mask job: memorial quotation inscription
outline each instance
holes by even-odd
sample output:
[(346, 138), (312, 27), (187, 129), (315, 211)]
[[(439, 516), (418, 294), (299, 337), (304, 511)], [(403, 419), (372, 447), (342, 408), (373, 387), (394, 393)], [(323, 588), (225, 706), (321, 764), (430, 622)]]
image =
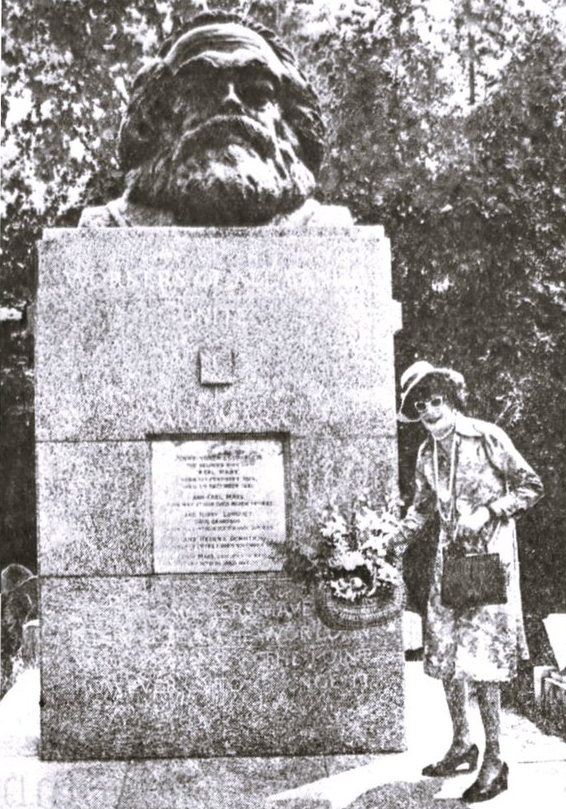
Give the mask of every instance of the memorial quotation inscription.
[(209, 438), (197, 437), (183, 440), (156, 439), (151, 444), (152, 495), (154, 530), (154, 561), (156, 573), (273, 571), (282, 569), (282, 559), (275, 551), (275, 546), (286, 539), (286, 519), (284, 446), (282, 438)]

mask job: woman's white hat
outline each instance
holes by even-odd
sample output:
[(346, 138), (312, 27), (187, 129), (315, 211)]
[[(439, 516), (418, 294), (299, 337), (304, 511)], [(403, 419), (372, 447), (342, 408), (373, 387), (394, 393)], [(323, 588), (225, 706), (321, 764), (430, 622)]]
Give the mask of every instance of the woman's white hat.
[(465, 387), (465, 381), (463, 375), (453, 369), (445, 368), (437, 368), (427, 361), (419, 360), (412, 364), (402, 375), (400, 380), (401, 388), (401, 402), (397, 417), (400, 422), (407, 423), (415, 422), (419, 421), (419, 417), (410, 417), (405, 410), (411, 391), (428, 376), (434, 375), (450, 381), (460, 390)]

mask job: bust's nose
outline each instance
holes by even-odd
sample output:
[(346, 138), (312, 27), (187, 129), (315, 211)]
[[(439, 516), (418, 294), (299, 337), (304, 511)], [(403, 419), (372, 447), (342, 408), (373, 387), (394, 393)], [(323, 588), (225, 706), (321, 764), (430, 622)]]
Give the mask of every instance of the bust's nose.
[(243, 108), (243, 102), (238, 93), (236, 87), (236, 83), (233, 81), (227, 81), (222, 83), (219, 94), (221, 107), (224, 108), (239, 110)]

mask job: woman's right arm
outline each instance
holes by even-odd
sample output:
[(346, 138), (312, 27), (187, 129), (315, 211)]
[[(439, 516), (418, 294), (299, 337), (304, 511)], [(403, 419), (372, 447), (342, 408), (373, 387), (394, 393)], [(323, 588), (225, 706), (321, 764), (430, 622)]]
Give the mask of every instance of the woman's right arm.
[(391, 542), (391, 547), (398, 555), (402, 554), (433, 516), (436, 508), (436, 497), (427, 480), (424, 473), (421, 452), (419, 452), (415, 474), (415, 491), (413, 501), (401, 523), (400, 529)]

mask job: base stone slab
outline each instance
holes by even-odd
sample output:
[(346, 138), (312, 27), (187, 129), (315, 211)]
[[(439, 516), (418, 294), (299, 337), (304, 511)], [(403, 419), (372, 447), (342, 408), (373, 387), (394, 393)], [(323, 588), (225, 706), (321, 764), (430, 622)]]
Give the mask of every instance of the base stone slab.
[(404, 662), (399, 621), (362, 630), (332, 631), (315, 616), (312, 599), (305, 589), (278, 574), (212, 574), (206, 577), (180, 576), (122, 577), (84, 580), (51, 578), (42, 582), (42, 678), (43, 728), (41, 750), (44, 759), (75, 759), (332, 754), (404, 749)]

